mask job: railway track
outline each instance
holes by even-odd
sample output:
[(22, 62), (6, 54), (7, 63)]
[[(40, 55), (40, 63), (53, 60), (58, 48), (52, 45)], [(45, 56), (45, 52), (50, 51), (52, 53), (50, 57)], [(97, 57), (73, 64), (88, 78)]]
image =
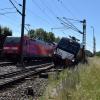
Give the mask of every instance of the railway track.
[(15, 63), (13, 62), (4, 61), (4, 63), (2, 60), (0, 63), (0, 67), (2, 67), (8, 65), (13, 65)]
[[(50, 63), (52, 61), (46, 61), (48, 60), (42, 61), (44, 60), (31, 60), (30, 62), (24, 61), (24, 66), (28, 66), (37, 65), (45, 63)], [(16, 65), (17, 67), (18, 63), (13, 61), (7, 60), (0, 60), (0, 67), (1, 67), (9, 65)]]
[(40, 73), (53, 67), (54, 67), (54, 64), (50, 63), (45, 63), (47, 64), (43, 64), (34, 66), (25, 67), (25, 68), (18, 71), (13, 72), (9, 73), (3, 74), (0, 75), (0, 87), (1, 89), (4, 88), (9, 85), (19, 81), (20, 80), (30, 76), (33, 75)]

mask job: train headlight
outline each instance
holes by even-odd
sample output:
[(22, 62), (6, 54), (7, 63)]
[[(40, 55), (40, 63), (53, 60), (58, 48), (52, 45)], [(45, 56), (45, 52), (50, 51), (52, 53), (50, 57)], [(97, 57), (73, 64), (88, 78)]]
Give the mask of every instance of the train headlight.
[(76, 60), (74, 59), (71, 61), (74, 62)]

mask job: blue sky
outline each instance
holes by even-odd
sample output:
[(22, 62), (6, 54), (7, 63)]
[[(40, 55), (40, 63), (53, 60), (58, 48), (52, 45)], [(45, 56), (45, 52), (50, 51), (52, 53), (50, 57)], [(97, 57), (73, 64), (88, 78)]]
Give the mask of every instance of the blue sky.
[[(32, 25), (29, 27), (34, 29), (39, 28), (41, 28), (40, 27), (47, 31), (51, 31), (51, 28), (62, 27), (61, 23), (60, 25), (60, 21), (58, 21), (56, 17), (63, 17), (75, 19), (81, 20), (86, 19), (87, 21), (87, 49), (91, 50), (92, 52), (93, 44), (93, 35), (91, 26), (93, 26), (95, 30), (96, 44), (97, 51), (99, 51), (100, 49), (99, 40), (100, 34), (100, 27), (99, 29), (100, 23), (100, 15), (99, 11), (100, 7), (100, 0), (26, 0), (26, 22), (24, 23)], [(5, 26), (7, 26), (13, 30), (13, 36), (20, 36), (21, 24), (21, 16), (17, 13), (14, 13), (10, 14), (6, 14), (5, 16), (1, 15), (0, 16), (0, 25)], [(66, 30), (63, 29), (59, 30), (52, 30), (55, 34), (56, 36), (60, 36), (60, 37), (72, 35), (75, 36), (81, 40), (82, 38), (82, 36), (78, 33), (74, 31), (70, 30), (72, 29)], [(11, 8), (13, 7), (9, 1), (10, 0), (0, 0), (0, 9), (5, 8)], [(21, 7), (17, 5), (16, 1), (22, 4), (22, 0), (12, 0), (18, 9), (21, 11)], [(0, 10), (0, 13), (7, 12), (14, 12), (17, 10), (13, 9), (8, 9), (10, 10)], [(75, 22), (73, 22), (74, 25), (78, 27), (78, 29), (82, 30), (82, 24)], [(26, 33), (27, 33), (26, 29), (25, 32)]]

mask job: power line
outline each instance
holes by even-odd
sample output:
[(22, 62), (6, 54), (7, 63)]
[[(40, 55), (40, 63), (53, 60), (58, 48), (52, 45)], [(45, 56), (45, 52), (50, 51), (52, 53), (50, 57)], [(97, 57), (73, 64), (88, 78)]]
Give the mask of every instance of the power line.
[[(57, 15), (55, 14), (53, 10), (52, 10), (41, 0), (40, 1), (44, 6), (45, 4), (45, 6), (56, 19), (57, 19)], [(47, 4), (48, 4), (48, 3), (47, 2)]]
[(76, 26), (72, 24), (69, 20), (64, 17), (62, 18), (64, 19), (68, 22), (66, 23), (70, 23), (68, 24), (71, 25), (75, 30), (76, 28), (76, 31), (82, 34), (83, 34)]
[[(36, 16), (39, 17), (39, 19), (41, 19), (41, 21), (48, 23), (48, 25), (50, 25), (49, 21), (45, 19), (43, 17), (41, 17), (30, 9), (27, 8), (29, 11), (28, 12), (30, 12), (30, 14), (29, 15), (31, 16), (32, 15), (33, 17)], [(26, 15), (27, 18), (27, 15)], [(30, 14), (32, 14), (30, 15)], [(28, 20), (29, 20), (29, 19)]]
[[(1, 15), (7, 18), (9, 20), (7, 20), (11, 26), (12, 25), (14, 24), (15, 25), (14, 21), (15, 23), (15, 19), (12, 18), (6, 15)], [(20, 26), (16, 24), (16, 27), (20, 27)]]
[[(75, 19), (70, 18), (66, 18), (68, 20), (74, 21), (77, 22), (82, 23), (82, 21)], [(66, 17), (62, 17), (64, 18)]]
[(56, 10), (59, 14), (59, 11), (62, 16), (63, 13), (62, 12), (64, 11), (61, 11), (60, 7), (56, 6), (55, 5), (55, 4), (59, 3), (54, 1), (56, 0), (53, 0), (53, 3), (56, 8), (58, 10)]
[(24, 28), (25, 28), (28, 33), (29, 31), (26, 27), (25, 25)]
[(22, 15), (22, 14), (14, 4), (11, 0), (9, 0), (9, 1), (19, 14)]
[(47, 9), (51, 12), (51, 13), (56, 19), (57, 15), (53, 12), (55, 11), (51, 10), (45, 3), (42, 2), (44, 1), (40, 0), (42, 3), (43, 4), (44, 4)]
[[(45, 8), (48, 9), (51, 14), (55, 17), (58, 22), (59, 20), (58, 21), (57, 16), (54, 11), (47, 6), (44, 2), (40, 0), (40, 1), (44, 6), (45, 4)], [(43, 9), (35, 2), (34, 2), (41, 11), (47, 15)], [(32, 0), (32, 1), (33, 1), (34, 0)]]
[(75, 18), (73, 13), (72, 12), (61, 0), (57, 0), (62, 6), (64, 9), (68, 11), (73, 18)]
[[(40, 9), (42, 13), (48, 17), (48, 18), (52, 20), (50, 16), (48, 16), (48, 15), (40, 6), (37, 2), (34, 1), (36, 0), (32, 0), (33, 4), (34, 4)], [(51, 24), (51, 21), (50, 22)]]
[(11, 8), (0, 8), (1, 11), (10, 10), (15, 8), (13, 7)]
[(17, 13), (15, 12), (3, 12), (5, 13), (0, 13), (0, 15), (3, 15), (10, 14)]
[(14, 0), (14, 1), (18, 6), (22, 7), (22, 4), (18, 3), (18, 1)]
[[(51, 8), (50, 10), (51, 7), (50, 8), (41, 0), (40, 1), (44, 6), (45, 4), (46, 9), (48, 9), (49, 11), (55, 19), (59, 22), (59, 21), (56, 14), (55, 13)], [(47, 4), (49, 4), (48, 2)], [(61, 24), (61, 23), (60, 22), (60, 24)]]
[(68, 28), (69, 28), (75, 31), (80, 32), (71, 22), (67, 22), (67, 23), (61, 19), (62, 18), (57, 17), (62, 23), (60, 24), (62, 24)]

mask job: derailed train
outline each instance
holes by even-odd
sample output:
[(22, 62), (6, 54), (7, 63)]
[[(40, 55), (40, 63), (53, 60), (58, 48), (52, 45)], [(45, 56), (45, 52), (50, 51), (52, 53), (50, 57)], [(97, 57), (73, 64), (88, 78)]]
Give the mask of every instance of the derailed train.
[(53, 59), (55, 66), (62, 65), (65, 67), (77, 64), (83, 59), (83, 51), (84, 53), (83, 48), (82, 44), (78, 43), (79, 42), (74, 39), (66, 38), (62, 38), (56, 47), (55, 51), (54, 52)]
[[(30, 39), (29, 37), (25, 36), (24, 36), (23, 51), (23, 56), (25, 60), (37, 59), (44, 58), (51, 58), (54, 51), (55, 45), (51, 43), (48, 43), (38, 39)], [(2, 53), (4, 57), (11, 60), (20, 61), (21, 54), (20, 47), (21, 49), (20, 45), (21, 47), (20, 42), (20, 37), (7, 37), (4, 43), (3, 47), (3, 51)]]
[[(78, 64), (83, 58), (83, 46), (74, 39), (66, 38), (62, 38), (58, 44), (57, 45), (51, 44), (53, 43), (48, 43), (41, 40), (35, 39), (30, 39), (30, 38), (25, 36), (24, 38), (23, 53), (24, 59), (28, 61), (29, 59), (29, 61), (33, 59), (49, 58), (53, 58), (53, 63), (54, 61), (55, 66), (61, 65), (68, 66)], [(20, 61), (21, 56), (20, 45), (21, 47), (20, 42), (20, 37), (7, 37), (4, 43), (2, 52), (3, 56), (9, 59), (16, 61)]]

